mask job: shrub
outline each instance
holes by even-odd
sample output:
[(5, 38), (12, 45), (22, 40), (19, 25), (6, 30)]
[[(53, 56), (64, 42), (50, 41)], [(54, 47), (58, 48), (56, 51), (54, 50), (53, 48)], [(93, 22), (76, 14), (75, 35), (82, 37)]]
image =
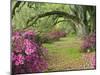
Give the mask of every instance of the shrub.
[(91, 60), (91, 66), (94, 68), (96, 68), (96, 57), (95, 54)]
[(90, 51), (95, 50), (96, 46), (96, 34), (94, 32), (93, 34), (89, 34), (91, 35), (85, 37), (82, 43), (82, 46), (81, 47), (84, 52), (87, 52), (88, 50), (92, 50)]
[(41, 37), (42, 43), (51, 43), (52, 41), (52, 39), (48, 36), (48, 32), (47, 34), (42, 34)]
[(59, 40), (60, 37), (59, 32), (55, 31), (56, 32), (51, 32), (47, 35), (51, 38), (50, 39), (54, 41)]
[(61, 37), (65, 37), (66, 35), (66, 33), (62, 31), (54, 31), (47, 34), (47, 35), (50, 40), (55, 41), (59, 40)]
[(39, 35), (36, 36), (38, 41), (40, 41), (42, 43), (52, 43), (53, 41), (57, 41), (58, 40), (62, 37), (65, 37), (67, 33), (66, 33), (62, 31), (52, 31), (54, 32), (43, 33)]
[(90, 54), (85, 54), (84, 57), (85, 61), (89, 63), (90, 67), (94, 69), (96, 68), (96, 57), (94, 52), (94, 54), (92, 53)]
[(38, 72), (42, 72), (47, 68), (47, 64), (45, 58), (44, 60), (44, 56), (43, 53), (46, 49), (36, 43), (35, 37), (36, 35), (34, 32), (30, 31), (26, 31), (24, 32), (13, 32), (12, 35), (12, 56), (11, 54), (12, 60), (12, 74), (19, 74), (24, 73), (22, 74), (27, 73)]

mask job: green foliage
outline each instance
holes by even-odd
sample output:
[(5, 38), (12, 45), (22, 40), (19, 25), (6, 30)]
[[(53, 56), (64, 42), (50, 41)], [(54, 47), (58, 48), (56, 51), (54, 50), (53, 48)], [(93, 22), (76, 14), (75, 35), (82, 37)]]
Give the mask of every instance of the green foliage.
[[(77, 17), (80, 21), (79, 20), (78, 24), (76, 20), (76, 25), (80, 24), (79, 25), (77, 28), (77, 29), (80, 33), (81, 30), (82, 33), (81, 34), (84, 35), (90, 34), (91, 32), (95, 32), (96, 26), (95, 22), (96, 20), (95, 16), (96, 18), (96, 9), (95, 11), (96, 7), (94, 6), (84, 6), (76, 5), (72, 5), (70, 6), (71, 10), (71, 13)], [(80, 34), (79, 34), (79, 35), (80, 35)]]
[[(96, 29), (95, 22), (95, 18), (96, 10), (95, 12), (96, 7), (94, 6), (89, 6), (75, 5), (59, 4), (44, 3), (34, 2), (27, 2), (15, 1), (13, 0), (12, 3), (12, 25), (14, 28), (14, 30), (23, 30), (24, 28), (28, 28), (28, 26), (31, 27), (29, 26), (33, 27), (34, 30), (40, 33), (44, 33), (52, 31), (53, 29), (57, 29), (65, 31), (69, 33), (73, 33), (77, 34), (76, 33), (81, 36), (82, 35), (86, 35), (92, 32), (95, 32), (95, 27)], [(31, 21), (30, 18), (31, 18), (38, 15), (45, 14), (47, 12), (51, 12), (54, 11), (60, 11), (65, 13), (70, 16), (72, 17), (67, 18), (67, 16), (55, 15), (57, 14), (46, 16), (47, 17), (37, 18), (33, 18)], [(29, 20), (29, 24), (28, 22)], [(38, 20), (35, 20), (36, 19)]]
[[(40, 14), (51, 11), (57, 11), (55, 10), (59, 11), (58, 10), (60, 11), (69, 12), (69, 5), (59, 4), (54, 4), (46, 3), (42, 3), (28, 2), (21, 2), (21, 3), (15, 10), (15, 14), (13, 18), (12, 19), (13, 24), (12, 22), (13, 26), (14, 24), (15, 29), (21, 29), (27, 26), (27, 21), (30, 17)], [(58, 17), (55, 15), (51, 16), (50, 16), (39, 19), (34, 25), (33, 23), (33, 27), (34, 27), (38, 30), (42, 32), (42, 31), (45, 32), (50, 31), (53, 26), (53, 25), (55, 21)], [(18, 1), (16, 2), (17, 1), (13, 1), (12, 4), (12, 10), (17, 2), (18, 4)]]

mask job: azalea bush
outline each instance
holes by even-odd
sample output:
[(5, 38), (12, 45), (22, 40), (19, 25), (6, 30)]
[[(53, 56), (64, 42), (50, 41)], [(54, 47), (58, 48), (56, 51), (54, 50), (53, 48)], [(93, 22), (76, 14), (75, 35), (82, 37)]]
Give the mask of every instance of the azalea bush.
[(93, 68), (96, 68), (96, 56), (94, 55), (91, 61), (91, 64)]
[(12, 73), (14, 74), (29, 73), (38, 72), (42, 72), (47, 68), (47, 64), (45, 59), (44, 52), (46, 52), (47, 49), (43, 48), (43, 46), (38, 44), (35, 39), (36, 33), (35, 33), (32, 31), (27, 31), (23, 32), (13, 32), (12, 35), (12, 56), (11, 54), (12, 60)]
[(51, 43), (51, 42), (59, 40), (61, 37), (65, 37), (67, 33), (63, 31), (51, 31), (53, 32), (49, 32), (47, 33), (42, 35), (41, 38), (42, 42), (45, 43)]
[(87, 36), (83, 39), (82, 46), (81, 47), (84, 52), (95, 50), (96, 46), (96, 35), (97, 34), (93, 33), (91, 34), (88, 36)]
[(55, 32), (51, 32), (48, 34), (50, 38), (54, 40), (58, 40), (62, 37), (65, 37), (66, 35), (66, 33), (62, 31), (53, 31)]
[(97, 68), (96, 67), (96, 58), (95, 54), (91, 53), (93, 54), (85, 54), (84, 57), (85, 61), (89, 63), (87, 64), (93, 69)]
[(48, 36), (48, 32), (47, 34), (42, 34), (41, 37), (41, 42), (44, 43), (52, 43), (53, 39)]

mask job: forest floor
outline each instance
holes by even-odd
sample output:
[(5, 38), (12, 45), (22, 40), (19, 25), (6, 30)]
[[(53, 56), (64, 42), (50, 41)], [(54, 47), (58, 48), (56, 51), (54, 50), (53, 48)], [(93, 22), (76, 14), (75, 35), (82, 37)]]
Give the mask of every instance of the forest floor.
[(52, 43), (47, 43), (42, 45), (48, 49), (48, 54), (46, 56), (48, 64), (48, 68), (46, 72), (59, 71), (73, 70), (88, 69), (92, 69), (92, 67), (91, 67), (89, 62), (85, 60), (84, 54), (85, 55), (90, 55), (88, 56), (93, 55), (94, 55), (94, 52), (90, 53), (84, 53), (80, 52), (81, 47), (80, 49), (81, 43), (82, 41), (76, 37), (63, 37), (65, 38), (60, 38), (60, 40)]

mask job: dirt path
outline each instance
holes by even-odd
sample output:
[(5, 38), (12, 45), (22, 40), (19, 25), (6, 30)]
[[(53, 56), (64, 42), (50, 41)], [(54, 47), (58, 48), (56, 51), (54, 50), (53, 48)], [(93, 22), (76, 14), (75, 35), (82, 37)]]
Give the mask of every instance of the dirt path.
[(87, 69), (88, 69), (92, 68), (90, 66), (90, 64), (87, 60), (86, 61), (84, 56), (86, 55), (84, 53), (80, 53), (80, 48), (81, 40), (76, 38), (70, 38), (66, 37), (68, 38), (61, 38), (60, 41), (55, 42), (51, 44), (44, 44), (45, 47), (48, 48), (48, 53), (47, 57), (48, 65), (48, 70), (46, 71), (57, 71), (72, 70)]

